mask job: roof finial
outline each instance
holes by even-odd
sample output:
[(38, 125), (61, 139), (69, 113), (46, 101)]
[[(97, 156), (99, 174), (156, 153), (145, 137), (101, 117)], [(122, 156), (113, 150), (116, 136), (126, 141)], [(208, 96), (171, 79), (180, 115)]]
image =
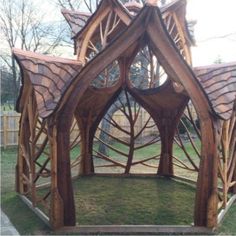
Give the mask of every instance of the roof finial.
[(157, 6), (159, 0), (146, 0), (146, 5), (151, 6)]

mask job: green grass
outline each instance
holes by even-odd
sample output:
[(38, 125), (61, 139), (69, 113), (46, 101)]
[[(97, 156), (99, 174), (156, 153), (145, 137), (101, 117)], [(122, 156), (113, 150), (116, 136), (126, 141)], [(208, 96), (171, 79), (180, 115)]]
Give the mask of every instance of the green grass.
[(25, 205), (18, 195), (17, 196), (15, 192), (11, 192), (3, 195), (1, 201), (1, 207), (3, 211), (7, 214), (10, 219), (10, 220), (17, 230), (21, 235), (34, 235), (46, 234), (50, 231), (48, 227)]
[(15, 168), (17, 160), (17, 148), (8, 148), (5, 150), (1, 149), (1, 193), (2, 197), (3, 195), (14, 191), (15, 183)]
[(74, 183), (76, 207), (77, 217), (79, 224), (148, 224), (184, 224), (182, 225), (190, 224), (193, 220), (193, 206), (195, 189), (190, 186), (163, 178), (141, 177), (81, 177)]
[[(194, 198), (194, 189), (190, 186), (161, 178), (157, 180), (152, 178), (133, 178), (81, 177), (74, 183), (75, 191), (75, 198), (77, 210), (77, 220), (79, 224), (86, 224), (90, 223), (97, 224), (113, 224), (117, 223), (132, 224), (188, 224), (192, 222), (192, 209)], [(12, 149), (2, 150), (1, 161), (1, 206), (4, 212), (6, 213), (21, 235), (45, 235), (52, 234), (45, 224), (23, 203), (14, 191), (16, 155), (16, 148), (10, 148)], [(218, 234), (236, 234), (235, 220), (236, 218), (236, 204), (234, 204), (225, 218), (222, 225), (218, 230)], [(180, 206), (182, 205), (182, 211)]]
[(221, 225), (217, 230), (218, 234), (223, 235), (236, 235), (236, 205), (236, 201), (233, 206), (230, 208), (225, 217)]
[(10, 104), (0, 104), (0, 110), (1, 112), (8, 111), (14, 111), (14, 105)]

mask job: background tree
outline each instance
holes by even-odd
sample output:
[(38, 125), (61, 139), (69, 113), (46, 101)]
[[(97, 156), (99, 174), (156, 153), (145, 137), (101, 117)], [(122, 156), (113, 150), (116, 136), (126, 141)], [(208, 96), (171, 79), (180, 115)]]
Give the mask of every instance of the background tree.
[[(12, 103), (12, 95), (13, 79), (12, 74), (8, 72), (9, 71), (5, 68), (2, 68), (0, 71), (1, 89), (1, 102), (4, 104), (8, 104), (9, 107), (11, 107)], [(4, 110), (4, 107), (3, 108)]]
[(13, 57), (11, 51), (14, 47), (32, 51), (36, 52), (40, 52), (46, 54), (50, 54), (63, 42), (64, 34), (64, 29), (60, 27), (56, 22), (51, 23), (45, 21), (45, 14), (41, 13), (38, 7), (35, 6), (35, 1), (31, 0), (1, 0), (0, 10), (1, 52), (0, 56), (1, 64), (5, 66), (7, 72), (12, 74), (12, 99), (16, 102), (20, 85), (19, 70)]

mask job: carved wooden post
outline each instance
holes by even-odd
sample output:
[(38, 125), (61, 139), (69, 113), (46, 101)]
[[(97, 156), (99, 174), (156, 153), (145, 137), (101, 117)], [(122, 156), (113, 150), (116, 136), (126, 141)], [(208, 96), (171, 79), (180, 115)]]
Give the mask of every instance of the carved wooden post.
[(174, 137), (174, 133), (175, 128), (173, 128), (172, 123), (173, 122), (171, 118), (167, 116), (163, 116), (160, 122), (162, 124), (158, 127), (159, 129), (161, 140), (161, 152), (160, 161), (158, 169), (158, 175), (167, 176), (172, 176), (173, 174), (173, 170), (172, 153), (172, 149)]
[(50, 222), (52, 226), (54, 229), (62, 227), (64, 224), (63, 220), (64, 218), (64, 214), (63, 207), (64, 209), (63, 202), (63, 201), (58, 191), (58, 181), (57, 177), (58, 173), (57, 164), (57, 139), (56, 141), (57, 133), (57, 129), (55, 125), (54, 126), (52, 121), (52, 123), (48, 122), (48, 134), (50, 146), (51, 164), (51, 199), (50, 218)]
[[(236, 108), (235, 108), (234, 112), (231, 118), (230, 123), (229, 141), (229, 158), (231, 161), (231, 163), (229, 167), (229, 174), (228, 172), (229, 179), (229, 181), (232, 174), (232, 177), (231, 183), (234, 183), (233, 187), (232, 185), (229, 191), (233, 194), (236, 194)], [(236, 106), (236, 104), (234, 105)]]
[(26, 106), (25, 105), (20, 121), (19, 138), (18, 157), (16, 168), (16, 176), (17, 174), (16, 183), (16, 191), (20, 193), (21, 194), (25, 194), (23, 193), (28, 192), (28, 187), (24, 182), (24, 177), (29, 177), (29, 168), (27, 165), (26, 159), (28, 158), (29, 152), (30, 150), (28, 149), (30, 133), (29, 128), (29, 123), (27, 111), (28, 111), (28, 107)]
[(206, 226), (213, 229), (217, 224), (217, 209), (218, 201), (217, 176), (218, 172), (217, 147), (217, 136), (216, 132), (218, 124), (212, 120), (207, 119), (205, 120), (201, 120), (202, 148), (202, 154), (199, 171), (197, 184), (197, 188), (195, 208), (195, 213), (194, 222), (196, 226)]
[(86, 113), (81, 114), (78, 112), (77, 111), (75, 115), (79, 125), (81, 138), (81, 161), (79, 173), (81, 175), (89, 175), (93, 173), (94, 173), (93, 161), (92, 158), (92, 150), (93, 136), (91, 139), (91, 123), (92, 125), (91, 118), (91, 112), (84, 114)]
[(187, 105), (188, 99), (187, 99), (182, 103), (184, 104), (180, 105), (178, 109), (174, 110), (167, 109), (159, 112), (161, 115), (158, 114), (159, 118), (157, 116), (156, 121), (156, 123), (158, 127), (160, 133), (161, 143), (161, 152), (160, 161), (157, 174), (160, 175), (167, 176), (171, 176), (174, 174), (173, 167), (173, 144), (176, 131), (179, 121), (186, 105)]
[(52, 118), (49, 124), (49, 132), (51, 145), (52, 159), (52, 186), (51, 184), (52, 191), (52, 209), (51, 218), (54, 229), (62, 226), (74, 226), (76, 222), (75, 221), (75, 213), (74, 198), (72, 184), (71, 176), (70, 159), (70, 126), (72, 121), (71, 118), (65, 115), (60, 117), (58, 121)]

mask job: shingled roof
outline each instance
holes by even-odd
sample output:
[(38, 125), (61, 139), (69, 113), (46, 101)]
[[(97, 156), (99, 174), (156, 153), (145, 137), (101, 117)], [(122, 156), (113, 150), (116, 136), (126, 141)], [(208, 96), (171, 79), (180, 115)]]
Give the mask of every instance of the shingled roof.
[(236, 99), (236, 62), (233, 63), (219, 64), (209, 66), (199, 67), (194, 68), (194, 71), (200, 83), (210, 102), (215, 113), (221, 118), (226, 120), (230, 118), (232, 114)]
[(87, 21), (91, 15), (90, 13), (83, 12), (72, 10), (62, 9), (61, 11), (63, 15), (68, 23), (71, 29), (72, 33), (72, 37), (74, 37), (85, 25)]
[(18, 112), (21, 112), (24, 105), (24, 96), (28, 89), (28, 86), (25, 86), (26, 80), (32, 85), (36, 100), (39, 114), (42, 118), (44, 118), (51, 114), (54, 110), (67, 88), (70, 83), (80, 70), (82, 66), (79, 62), (75, 60), (65, 59), (42, 55), (37, 53), (22, 51), (24, 50), (14, 49), (13, 52), (21, 68), (23, 81), (21, 89), (16, 108)]

